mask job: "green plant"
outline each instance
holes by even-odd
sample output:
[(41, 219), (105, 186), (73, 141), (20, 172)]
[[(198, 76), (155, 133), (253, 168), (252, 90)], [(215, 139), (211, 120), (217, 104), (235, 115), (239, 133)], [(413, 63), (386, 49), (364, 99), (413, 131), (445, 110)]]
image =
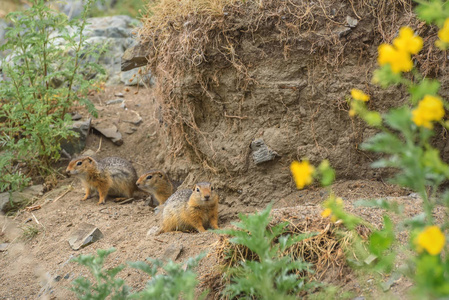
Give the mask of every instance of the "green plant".
[[(361, 149), (382, 154), (382, 158), (371, 165), (375, 168), (393, 168), (397, 170), (392, 182), (415, 191), (422, 198), (423, 212), (412, 218), (405, 216), (402, 207), (397, 203), (383, 199), (359, 201), (358, 205), (378, 207), (386, 209), (382, 229), (373, 230), (367, 242), (363, 243), (361, 237), (355, 238), (354, 248), (356, 248), (358, 261), (353, 261), (355, 266), (362, 266), (367, 271), (373, 273), (394, 272), (404, 274), (413, 280), (412, 296), (421, 299), (447, 298), (449, 294), (449, 259), (447, 255), (448, 245), (444, 233), (449, 227), (449, 223), (446, 219), (442, 224), (438, 224), (433, 215), (435, 207), (442, 204), (449, 208), (449, 189), (442, 193), (443, 183), (449, 179), (449, 165), (442, 160), (439, 152), (432, 144), (432, 138), (435, 134), (434, 124), (438, 124), (449, 130), (449, 122), (443, 120), (445, 109), (449, 109), (449, 103), (439, 96), (440, 83), (436, 80), (425, 78), (415, 69), (412, 57), (421, 51), (424, 41), (408, 27), (403, 27), (391, 44), (383, 44), (379, 46), (378, 62), (380, 66), (374, 73), (373, 82), (383, 87), (398, 85), (405, 86), (410, 94), (409, 103), (397, 108), (393, 108), (383, 114), (370, 110), (366, 104), (371, 98), (360, 90), (355, 89), (351, 90), (350, 117), (359, 116), (369, 125), (377, 129), (378, 133), (362, 144)], [(416, 8), (417, 15), (425, 21), (434, 23), (441, 27), (435, 45), (442, 50), (449, 48), (449, 5), (447, 1), (434, 0), (432, 1), (416, 1), (420, 4)], [(335, 220), (341, 220), (351, 230), (364, 221), (359, 217), (349, 214), (344, 210), (343, 203), (332, 194), (324, 204), (323, 218), (329, 216)], [(297, 174), (293, 173), (297, 182), (310, 184), (312, 175), (303, 171)], [(405, 230), (409, 235), (409, 243), (405, 245), (399, 242), (398, 233)], [(400, 221), (394, 224), (388, 214), (396, 214)], [(397, 258), (400, 251), (406, 258), (401, 261)]]
[(79, 277), (73, 281), (71, 290), (74, 291), (78, 299), (95, 300), (100, 300), (105, 299), (109, 296), (113, 299), (117, 300), (122, 299), (126, 299), (130, 292), (130, 288), (125, 283), (123, 279), (115, 278), (118, 273), (125, 268), (125, 265), (120, 265), (114, 268), (104, 269), (104, 261), (110, 254), (117, 251), (113, 248), (107, 250), (97, 249), (97, 256), (91, 255), (81, 255), (71, 260), (81, 265), (86, 266), (95, 279), (94, 284), (88, 279), (83, 277)]
[[(34, 0), (31, 7), (24, 11), (9, 13), (7, 18), (14, 26), (8, 29), (5, 36), (6, 40), (0, 50), (10, 53), (2, 62), (2, 72), (5, 79), (0, 86), (0, 148), (3, 152), (0, 162), (0, 190), (16, 189), (28, 182), (24, 175), (46, 175), (52, 172), (51, 164), (60, 158), (60, 141), (76, 134), (70, 128), (71, 119), (68, 113), (75, 104), (85, 105), (91, 113), (95, 112), (93, 104), (87, 99), (87, 92), (93, 89), (98, 78), (88, 80), (85, 76), (94, 72), (102, 73), (103, 69), (94, 62), (102, 50), (95, 46), (89, 47), (83, 34), (86, 24), (86, 15), (94, 0), (87, 1), (81, 19), (69, 21), (65, 15), (49, 8), (43, 0)], [(23, 174), (16, 171), (16, 166), (20, 163), (26, 167), (27, 173)]]
[[(171, 261), (165, 264), (161, 260), (149, 259), (150, 264), (143, 262), (133, 262), (127, 263), (132, 267), (140, 270), (148, 274), (151, 278), (143, 291), (136, 293), (130, 296), (130, 299), (159, 299), (163, 300), (178, 299), (180, 298), (190, 300), (203, 298), (207, 292), (204, 292), (202, 296), (198, 297), (195, 296), (195, 289), (198, 283), (195, 272), (192, 270), (205, 255), (204, 254), (201, 254), (194, 258), (189, 258), (184, 267)], [(163, 271), (162, 275), (157, 273)]]
[(229, 242), (246, 246), (257, 255), (259, 261), (243, 261), (238, 267), (232, 267), (225, 271), (227, 276), (232, 280), (229, 285), (225, 287), (223, 293), (231, 298), (237, 297), (242, 297), (246, 299), (254, 298), (261, 299), (296, 299), (296, 295), (301, 291), (307, 291), (317, 286), (317, 283), (307, 283), (306, 275), (302, 277), (298, 274), (304, 271), (311, 272), (309, 263), (297, 260), (294, 260), (289, 256), (282, 255), (284, 251), (291, 246), (311, 236), (310, 234), (303, 234), (294, 236), (284, 235), (285, 230), (288, 223), (284, 222), (268, 228), (271, 219), (269, 215), (271, 210), (272, 205), (269, 205), (264, 211), (247, 216), (240, 215), (241, 222), (232, 224), (240, 229), (231, 229), (217, 230), (217, 232), (228, 234), (232, 236)]
[(180, 295), (184, 299), (202, 299), (204, 295), (200, 297), (195, 297), (195, 289), (198, 283), (195, 272), (192, 270), (204, 256), (204, 254), (189, 259), (184, 266), (170, 261), (165, 264), (160, 260), (154, 259), (149, 259), (149, 264), (141, 261), (135, 262), (128, 262), (129, 266), (147, 273), (151, 278), (143, 291), (132, 293), (130, 288), (125, 284), (124, 280), (116, 277), (117, 274), (127, 266), (125, 265), (120, 265), (114, 268), (107, 269), (103, 268), (106, 257), (117, 250), (113, 248), (106, 250), (97, 250), (97, 255), (81, 255), (73, 259), (73, 261), (85, 266), (89, 269), (95, 280), (93, 283), (86, 278), (80, 277), (75, 280), (72, 285), (72, 291), (74, 291), (78, 299), (87, 299), (92, 300), (99, 299), (162, 299), (179, 299)]
[(29, 225), (22, 227), (23, 233), (22, 231), (22, 236), (23, 240), (28, 241), (32, 239), (38, 235), (40, 231), (38, 227), (30, 225)]

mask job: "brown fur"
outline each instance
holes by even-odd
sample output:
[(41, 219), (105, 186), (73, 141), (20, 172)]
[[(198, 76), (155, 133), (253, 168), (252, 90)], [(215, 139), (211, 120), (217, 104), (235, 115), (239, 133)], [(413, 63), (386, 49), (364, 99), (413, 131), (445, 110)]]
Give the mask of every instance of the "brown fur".
[(86, 193), (82, 201), (86, 200), (91, 197), (92, 190), (97, 190), (99, 195), (99, 200), (98, 204), (104, 204), (107, 195), (122, 195), (128, 197), (128, 198), (133, 197), (134, 192), (137, 188), (135, 184), (137, 177), (136, 172), (131, 163), (123, 159), (116, 157), (110, 157), (97, 161), (91, 157), (88, 156), (84, 157), (73, 159), (69, 164), (66, 170), (67, 174), (78, 176), (81, 180), (85, 188)]
[(206, 231), (205, 227), (211, 227), (214, 229), (218, 229), (218, 208), (219, 196), (213, 189), (210, 183), (206, 182), (196, 184), (192, 190), (180, 190), (175, 193), (166, 201), (163, 213), (163, 218), (161, 232), (177, 231), (178, 230), (182, 231), (195, 230), (202, 232)]
[(149, 193), (158, 201), (159, 205), (164, 204), (167, 199), (173, 194), (175, 189), (173, 184), (167, 175), (163, 172), (159, 170), (152, 170), (140, 176), (136, 183), (137, 187)]

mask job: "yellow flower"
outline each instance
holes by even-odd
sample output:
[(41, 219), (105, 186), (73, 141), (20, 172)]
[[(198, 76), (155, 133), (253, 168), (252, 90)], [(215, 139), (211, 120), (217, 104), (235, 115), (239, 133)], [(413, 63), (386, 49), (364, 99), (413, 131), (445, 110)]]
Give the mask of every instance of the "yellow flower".
[(342, 206), (343, 206), (344, 203), (342, 198), (341, 197), (337, 197), (335, 201), (336, 201), (337, 205)]
[(438, 31), (438, 36), (440, 40), (446, 43), (449, 43), (449, 18), (447, 18), (444, 23), (443, 27)]
[(445, 113), (442, 100), (439, 96), (435, 96), (426, 95), (419, 103), (417, 108), (412, 111), (412, 120), (417, 126), (421, 126), (432, 130), (433, 126), (432, 121), (440, 121), (443, 117)]
[(386, 64), (390, 64), (391, 68), (394, 73), (407, 72), (411, 70), (413, 66), (413, 63), (411, 59), (410, 53), (405, 51), (399, 50), (388, 44), (381, 44), (378, 48), (378, 52), (379, 54), (378, 59), (378, 63), (382, 66)]
[(422, 49), (423, 45), (423, 41), (421, 37), (417, 36), (415, 36), (413, 30), (409, 27), (402, 27), (399, 32), (399, 36), (393, 40), (393, 44), (396, 48), (397, 50), (407, 52), (411, 54), (416, 54)]
[(356, 111), (354, 109), (350, 109), (348, 113), (350, 117), (354, 117), (356, 115)]
[(314, 172), (314, 167), (307, 161), (297, 162), (299, 161), (293, 161), (290, 166), (291, 171), (297, 187), (299, 189), (301, 189), (308, 185), (312, 183), (313, 178), (312, 176)]
[(329, 217), (332, 213), (332, 210), (329, 208), (324, 209), (321, 213), (321, 215), (324, 219), (325, 218)]
[(361, 101), (366, 102), (370, 99), (370, 96), (366, 94), (362, 91), (358, 89), (352, 89), (351, 91), (351, 95), (353, 99)]
[(417, 247), (418, 252), (421, 252), (424, 248), (430, 255), (435, 255), (439, 254), (442, 250), (445, 244), (445, 237), (438, 226), (427, 226), (417, 237), (415, 240)]

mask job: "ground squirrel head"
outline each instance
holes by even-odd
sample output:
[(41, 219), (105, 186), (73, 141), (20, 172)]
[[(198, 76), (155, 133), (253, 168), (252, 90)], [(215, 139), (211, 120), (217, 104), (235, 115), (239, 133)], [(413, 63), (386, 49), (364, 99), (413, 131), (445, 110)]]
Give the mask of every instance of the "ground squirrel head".
[(145, 191), (151, 192), (156, 191), (160, 188), (162, 188), (168, 185), (170, 185), (170, 181), (168, 177), (163, 171), (157, 170), (151, 170), (146, 173), (140, 176), (136, 183), (137, 187)]
[(213, 187), (211, 183), (207, 182), (201, 182), (194, 185), (192, 195), (194, 199), (203, 201), (207, 202), (211, 200), (214, 200), (215, 192)]
[(71, 161), (70, 162), (66, 170), (66, 173), (72, 175), (76, 175), (84, 173), (88, 170), (97, 165), (97, 163), (93, 158), (89, 156), (85, 156), (85, 157), (76, 158)]

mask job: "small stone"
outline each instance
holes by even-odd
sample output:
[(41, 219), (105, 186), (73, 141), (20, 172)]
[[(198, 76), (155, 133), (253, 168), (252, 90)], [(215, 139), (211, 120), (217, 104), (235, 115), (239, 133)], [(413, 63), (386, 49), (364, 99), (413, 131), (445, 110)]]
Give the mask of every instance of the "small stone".
[(41, 193), (43, 189), (43, 185), (35, 185), (25, 188), (22, 192), (17, 191), (10, 194), (9, 192), (0, 193), (0, 210), (5, 213), (7, 213), (11, 211), (15, 211), (24, 205), (29, 204), (30, 200), (37, 196)]
[(106, 102), (106, 105), (109, 105), (123, 103), (124, 101), (124, 99), (112, 99), (114, 100), (110, 100)]
[(182, 244), (178, 245), (175, 244), (171, 244), (165, 251), (163, 255), (162, 254), (162, 259), (166, 261), (170, 261), (168, 260), (174, 261), (179, 257), (183, 249), (183, 245)]
[(85, 223), (81, 223), (78, 227), (72, 234), (68, 240), (68, 242), (71, 247), (75, 251), (85, 247), (98, 240), (104, 237), (102, 233), (95, 225)]
[(71, 274), (69, 273), (67, 273), (64, 277), (64, 279), (69, 279)]
[(346, 21), (349, 27), (353, 28), (357, 26), (358, 22), (358, 20), (349, 16), (347, 16), (346, 19)]
[(399, 280), (401, 276), (400, 273), (396, 273), (398, 272), (394, 273), (393, 273), (389, 279), (385, 282), (381, 284), (381, 286), (384, 292), (386, 292), (391, 289), (392, 286)]
[(372, 255), (370, 255), (364, 260), (365, 264), (369, 265), (373, 262), (378, 258), (376, 255), (370, 254)]
[(136, 112), (132, 110), (129, 110), (120, 115), (120, 117), (123, 122), (130, 123), (134, 125), (139, 125), (143, 120), (141, 116)]
[(96, 153), (94, 153), (96, 152), (90, 149), (89, 149), (85, 151), (84, 151), (82, 155), (85, 156), (95, 156)]
[(119, 97), (123, 98), (124, 96), (124, 94), (120, 92), (114, 94), (115, 97)]
[(256, 165), (261, 164), (261, 163), (273, 160), (277, 157), (279, 156), (277, 152), (271, 149), (265, 144), (264, 140), (259, 138), (253, 141), (252, 142), (250, 146), (253, 152), (252, 154), (253, 156), (253, 160)]
[(1, 244), (0, 245), (0, 252), (2, 252), (6, 251), (9, 246), (9, 243), (3, 243)]
[(121, 133), (118, 130), (117, 126), (113, 125), (114, 124), (103, 123), (99, 123), (95, 125), (94, 124), (93, 128), (108, 138), (115, 144), (119, 146), (123, 144), (123, 141)]
[(124, 101), (120, 106), (120, 108), (126, 109), (127, 107), (126, 108), (126, 104)]
[(56, 282), (59, 282), (62, 278), (62, 276), (58, 275), (54, 278), (55, 283)]
[(147, 233), (147, 237), (152, 236), (158, 235), (157, 234), (160, 230), (161, 229), (157, 226), (153, 226), (153, 227), (149, 229)]
[(82, 115), (81, 115), (77, 113), (75, 113), (72, 117), (72, 119), (73, 121), (77, 121), (82, 119)]

